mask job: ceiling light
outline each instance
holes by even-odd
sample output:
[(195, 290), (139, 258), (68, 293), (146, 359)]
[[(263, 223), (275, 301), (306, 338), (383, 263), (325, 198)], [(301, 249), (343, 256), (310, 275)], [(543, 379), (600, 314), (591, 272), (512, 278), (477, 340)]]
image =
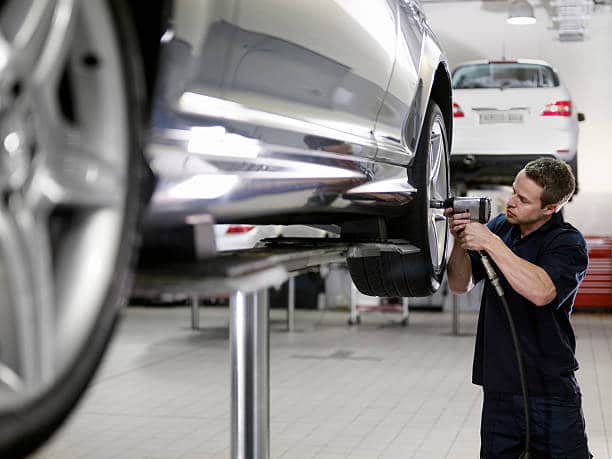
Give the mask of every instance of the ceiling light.
[(533, 7), (527, 0), (511, 0), (509, 6), (509, 12), (507, 20), (508, 24), (519, 25), (523, 25), (534, 24), (536, 20)]

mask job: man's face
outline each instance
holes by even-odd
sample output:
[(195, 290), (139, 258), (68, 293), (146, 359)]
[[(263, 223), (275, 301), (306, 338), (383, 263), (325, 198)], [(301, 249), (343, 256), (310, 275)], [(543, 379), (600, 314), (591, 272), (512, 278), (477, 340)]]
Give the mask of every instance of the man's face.
[(527, 228), (546, 219), (552, 215), (556, 209), (555, 205), (548, 205), (543, 208), (541, 206), (541, 196), (544, 188), (535, 182), (527, 177), (523, 169), (517, 175), (513, 184), (513, 193), (507, 201), (507, 220), (513, 224), (518, 224), (522, 227)]

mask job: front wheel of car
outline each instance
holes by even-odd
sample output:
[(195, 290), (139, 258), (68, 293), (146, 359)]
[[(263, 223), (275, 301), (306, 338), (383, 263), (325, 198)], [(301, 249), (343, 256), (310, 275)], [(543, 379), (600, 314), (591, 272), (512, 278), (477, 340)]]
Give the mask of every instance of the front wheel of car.
[(120, 25), (126, 18), (123, 2), (98, 0), (46, 0), (34, 1), (10, 0), (2, 3), (0, 14), (0, 406), (0, 457), (24, 457), (49, 437), (71, 411), (92, 378), (111, 335), (128, 288), (142, 198), (145, 168), (140, 151), (140, 101), (135, 100), (138, 84), (127, 53), (131, 43)]
[(354, 283), (361, 292), (367, 295), (387, 297), (416, 297), (429, 296), (438, 290), (444, 274), (449, 233), (447, 220), (443, 215), (443, 210), (434, 208), (430, 204), (432, 200), (445, 200), (449, 195), (450, 188), (449, 169), (449, 144), (443, 114), (434, 100), (429, 102), (414, 162), (408, 171), (408, 179), (418, 190), (415, 200), (406, 207), (406, 212), (400, 217), (386, 220), (389, 239), (407, 241), (419, 249), (419, 253), (382, 252), (377, 256), (348, 258), (349, 269)]

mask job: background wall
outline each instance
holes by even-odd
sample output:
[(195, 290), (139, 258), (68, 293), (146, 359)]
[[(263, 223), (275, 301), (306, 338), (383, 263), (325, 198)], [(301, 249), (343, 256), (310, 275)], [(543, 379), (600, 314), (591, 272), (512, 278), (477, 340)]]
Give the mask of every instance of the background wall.
[(552, 18), (555, 14), (554, 9), (548, 2), (540, 3), (532, 1), (537, 21), (535, 25), (515, 26), (506, 23), (508, 3), (504, 1), (422, 1), (430, 24), (444, 46), (452, 69), (462, 61), (475, 59), (532, 58), (546, 60), (555, 67), (572, 95), (576, 110), (585, 113), (586, 121), (580, 124), (579, 155), (579, 172), (580, 192), (566, 208), (566, 219), (579, 228), (586, 235), (612, 235), (612, 5), (598, 5), (594, 7), (584, 41), (570, 42), (560, 42)]

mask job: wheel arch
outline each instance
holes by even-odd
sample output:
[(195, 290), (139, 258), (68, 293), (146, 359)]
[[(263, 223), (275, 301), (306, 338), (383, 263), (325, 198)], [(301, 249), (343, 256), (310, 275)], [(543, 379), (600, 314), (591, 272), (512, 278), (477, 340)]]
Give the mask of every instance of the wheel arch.
[(449, 145), (452, 145), (453, 126), (452, 103), (452, 93), (450, 76), (445, 62), (440, 62), (435, 73), (433, 84), (431, 89), (430, 98), (435, 101), (440, 108), (443, 114)]
[(132, 31), (124, 31), (124, 33), (134, 33), (135, 49), (129, 49), (133, 61), (132, 65), (136, 67), (137, 71), (141, 72), (144, 85), (141, 96), (144, 100), (147, 114), (150, 110), (157, 77), (161, 43), (161, 38), (168, 24), (172, 9), (172, 2), (168, 0), (132, 0), (126, 3), (129, 11), (129, 24), (123, 24), (124, 28), (131, 25)]
[(409, 139), (410, 146), (416, 155), (416, 148), (422, 134), (422, 127), (429, 101), (434, 100), (441, 110), (443, 114), (449, 146), (452, 145), (453, 126), (452, 105), (452, 90), (450, 73), (447, 60), (436, 37), (432, 34), (426, 34), (422, 46), (422, 55), (419, 67), (419, 81), (417, 93), (414, 103), (413, 112), (416, 113), (417, 122), (408, 123), (407, 139)]

